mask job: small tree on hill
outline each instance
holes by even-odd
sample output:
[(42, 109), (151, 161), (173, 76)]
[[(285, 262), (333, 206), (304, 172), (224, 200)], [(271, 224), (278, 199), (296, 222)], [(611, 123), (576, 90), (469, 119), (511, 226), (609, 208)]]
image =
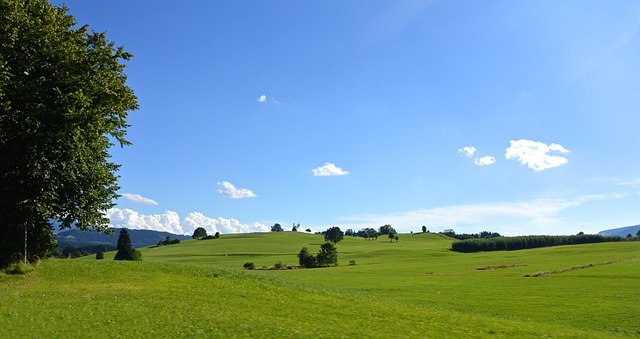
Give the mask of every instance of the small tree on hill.
[(203, 227), (200, 227), (196, 228), (192, 236), (193, 239), (202, 238), (206, 237), (207, 235), (206, 229), (203, 228)]
[(279, 223), (276, 223), (272, 226), (271, 231), (274, 232), (282, 232), (284, 231), (282, 227)]
[(379, 234), (384, 235), (382, 234), (387, 234), (391, 233), (395, 234), (396, 232), (394, 228), (391, 225), (387, 224), (386, 225), (379, 227)]
[(220, 236), (220, 232), (216, 232), (214, 236), (217, 240)]
[(117, 246), (117, 252), (113, 260), (141, 260), (142, 256), (140, 252), (135, 250), (131, 245), (131, 241), (130, 237), (126, 228), (122, 228), (120, 232), (118, 241)]
[(395, 239), (395, 234), (393, 233), (388, 233), (388, 238), (389, 238), (391, 242)]
[(315, 257), (309, 252), (307, 247), (303, 247), (299, 253), (298, 255), (299, 261), (299, 265), (306, 268), (311, 268), (316, 266), (317, 262), (316, 257)]
[(325, 232), (324, 237), (325, 241), (330, 241), (334, 243), (338, 243), (339, 241), (343, 240), (344, 234), (340, 229), (339, 227), (335, 226), (330, 228)]
[(330, 242), (327, 242), (322, 245), (320, 250), (317, 256), (317, 266), (338, 266), (337, 249), (334, 243)]
[(426, 233), (427, 229), (427, 227), (423, 225), (422, 228), (422, 232), (425, 233)]
[(101, 260), (104, 259), (104, 253), (100, 251), (99, 250), (96, 254), (96, 258), (97, 260)]

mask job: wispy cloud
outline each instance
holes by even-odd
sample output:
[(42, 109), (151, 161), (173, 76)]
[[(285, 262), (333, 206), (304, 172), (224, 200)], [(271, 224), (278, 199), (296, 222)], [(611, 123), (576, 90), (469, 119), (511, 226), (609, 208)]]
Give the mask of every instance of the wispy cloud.
[(157, 205), (159, 204), (155, 201), (151, 199), (137, 194), (123, 193), (122, 196), (126, 199), (137, 203), (149, 205)]
[(476, 148), (472, 146), (467, 146), (458, 150), (458, 153), (460, 153), (464, 154), (465, 157), (471, 157), (475, 154), (476, 150)]
[(476, 158), (474, 162), (474, 163), (479, 166), (485, 166), (494, 164), (496, 161), (496, 159), (494, 157), (490, 156), (482, 156), (484, 157)]
[[(624, 181), (617, 183), (617, 185), (626, 186), (632, 187), (632, 188), (636, 189), (640, 187), (640, 179), (636, 179), (638, 180)], [(636, 193), (640, 194), (640, 190)]]
[(619, 182), (618, 185), (629, 186), (640, 186), (640, 179), (636, 180), (635, 180)]
[(420, 225), (426, 225), (430, 228), (454, 228), (458, 232), (477, 232), (490, 228), (501, 233), (518, 234), (553, 234), (563, 222), (559, 215), (564, 210), (582, 205), (587, 202), (600, 200), (619, 199), (627, 196), (622, 194), (613, 194), (609, 195), (588, 195), (571, 198), (541, 198), (527, 201), (458, 205), (415, 210), (397, 213), (356, 215), (345, 218), (345, 220), (355, 222), (359, 225), (367, 225), (377, 227), (376, 225), (391, 224), (397, 229), (414, 230)]
[(349, 174), (350, 173), (338, 167), (335, 164), (328, 162), (321, 166), (312, 170), (314, 176), (340, 176)]
[(266, 103), (267, 101), (267, 96), (263, 94), (263, 95), (260, 96), (256, 99), (258, 103)]
[(539, 171), (560, 166), (568, 163), (568, 159), (558, 155), (552, 155), (548, 153), (555, 152), (565, 154), (570, 152), (562, 146), (554, 143), (548, 145), (544, 143), (523, 139), (518, 140), (510, 140), (510, 147), (506, 149), (505, 158), (508, 159), (516, 159), (535, 171)]
[(142, 214), (134, 210), (128, 209), (111, 208), (105, 212), (106, 216), (110, 218), (110, 226), (121, 228), (154, 230), (159, 231), (164, 231), (176, 234), (192, 234), (197, 227), (202, 227), (206, 229), (208, 233), (213, 234), (216, 232), (227, 233), (237, 233), (264, 232), (270, 229), (262, 223), (244, 224), (234, 218), (228, 219), (219, 217), (215, 218), (208, 217), (201, 213), (197, 212), (190, 212), (182, 221), (177, 212), (169, 210), (161, 214)]
[(249, 189), (237, 188), (231, 183), (226, 181), (216, 183), (221, 188), (217, 191), (226, 197), (234, 199), (238, 199), (255, 197), (257, 196), (254, 192)]

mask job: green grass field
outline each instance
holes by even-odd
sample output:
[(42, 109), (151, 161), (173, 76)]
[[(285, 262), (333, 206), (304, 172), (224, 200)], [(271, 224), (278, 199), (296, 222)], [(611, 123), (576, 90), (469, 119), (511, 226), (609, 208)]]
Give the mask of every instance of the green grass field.
[[(398, 244), (381, 237), (376, 241), (347, 237), (338, 246), (340, 266), (331, 268), (247, 271), (241, 267), (246, 262), (254, 262), (257, 267), (272, 266), (278, 262), (296, 266), (298, 251), (305, 245), (314, 254), (323, 242), (322, 236), (299, 233), (280, 233), (223, 235), (220, 239), (183, 241), (179, 244), (143, 249), (143, 262), (118, 262), (111, 260), (113, 253), (107, 253), (102, 262), (91, 257), (69, 260), (49, 260), (40, 264), (35, 271), (23, 276), (0, 275), (0, 337), (314, 337), (337, 338), (368, 337), (420, 338), (501, 337), (562, 337), (589, 338), (640, 336), (640, 324), (637, 317), (640, 312), (640, 242), (590, 244), (518, 251), (463, 254), (449, 251), (451, 240), (436, 234), (401, 234)], [(545, 277), (525, 277), (539, 272), (556, 272)], [(348, 266), (349, 260), (355, 260), (356, 266)]]

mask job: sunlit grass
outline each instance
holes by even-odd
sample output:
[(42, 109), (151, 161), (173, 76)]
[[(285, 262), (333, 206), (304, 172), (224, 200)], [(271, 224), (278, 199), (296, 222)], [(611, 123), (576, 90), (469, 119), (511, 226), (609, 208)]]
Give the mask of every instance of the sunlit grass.
[[(5, 337), (129, 337), (133, 336), (188, 337), (495, 337), (599, 337), (639, 334), (640, 294), (636, 290), (640, 279), (640, 243), (609, 243), (519, 251), (463, 254), (447, 250), (451, 240), (434, 234), (404, 234), (397, 243), (381, 238), (377, 241), (348, 238), (338, 244), (340, 266), (332, 268), (268, 271), (251, 271), (241, 268), (249, 260), (259, 266), (271, 266), (278, 261), (295, 266), (298, 252), (303, 245), (315, 253), (323, 241), (322, 236), (288, 232), (276, 234), (226, 235), (219, 239), (184, 241), (176, 245), (142, 249), (143, 262), (118, 262), (111, 260), (113, 253), (107, 253), (101, 262), (89, 257), (78, 260), (50, 260), (43, 263), (33, 272), (19, 276), (0, 275), (0, 336)], [(613, 260), (618, 262), (537, 278), (524, 276), (539, 271), (550, 271)], [(501, 266), (509, 267), (478, 271), (479, 266)], [(348, 266), (350, 260), (357, 261), (355, 266)]]

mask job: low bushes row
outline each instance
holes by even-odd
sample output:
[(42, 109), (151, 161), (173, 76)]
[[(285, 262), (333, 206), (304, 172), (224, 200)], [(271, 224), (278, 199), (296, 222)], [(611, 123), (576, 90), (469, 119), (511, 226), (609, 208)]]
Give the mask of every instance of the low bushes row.
[(492, 238), (470, 239), (453, 242), (451, 248), (453, 251), (465, 253), (487, 251), (516, 250), (566, 245), (626, 241), (627, 239), (617, 236), (605, 236), (594, 234), (580, 234), (582, 235), (560, 236), (539, 235), (529, 236), (501, 237)]

